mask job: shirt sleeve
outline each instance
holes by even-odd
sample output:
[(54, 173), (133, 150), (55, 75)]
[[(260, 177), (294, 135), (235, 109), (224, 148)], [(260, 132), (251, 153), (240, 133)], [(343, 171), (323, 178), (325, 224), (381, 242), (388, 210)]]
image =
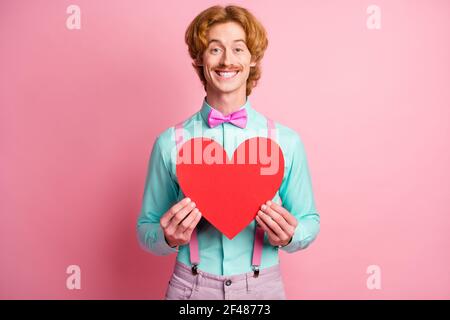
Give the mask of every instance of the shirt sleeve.
[(160, 225), (160, 219), (165, 212), (177, 201), (178, 185), (172, 177), (164, 157), (160, 144), (161, 137), (158, 137), (153, 146), (148, 166), (142, 202), (141, 211), (137, 221), (137, 235), (140, 246), (145, 250), (156, 255), (167, 255), (179, 251), (175, 248), (170, 247), (165, 239), (163, 231)]
[(316, 209), (310, 174), (305, 151), (304, 146), (297, 133), (294, 138), (293, 149), (293, 154), (287, 177), (281, 186), (279, 192), (283, 207), (289, 211), (297, 219), (298, 223), (293, 237), (288, 245), (281, 247), (282, 250), (291, 253), (308, 247), (318, 235), (320, 227), (320, 217)]

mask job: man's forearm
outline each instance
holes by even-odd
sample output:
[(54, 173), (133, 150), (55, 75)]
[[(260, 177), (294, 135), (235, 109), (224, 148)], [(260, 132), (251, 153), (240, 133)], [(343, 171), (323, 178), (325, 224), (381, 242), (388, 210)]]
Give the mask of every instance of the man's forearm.
[(312, 243), (317, 236), (319, 232), (320, 228), (320, 218), (318, 214), (312, 214), (305, 217), (300, 218), (294, 234), (289, 244), (280, 248), (281, 249), (289, 253), (292, 253), (300, 250), (305, 249)]
[(178, 250), (177, 246), (171, 247), (168, 243), (165, 238), (164, 233), (159, 223), (143, 223), (137, 228), (137, 232), (140, 245), (145, 250), (156, 255), (161, 256), (169, 255), (169, 254), (177, 252)]

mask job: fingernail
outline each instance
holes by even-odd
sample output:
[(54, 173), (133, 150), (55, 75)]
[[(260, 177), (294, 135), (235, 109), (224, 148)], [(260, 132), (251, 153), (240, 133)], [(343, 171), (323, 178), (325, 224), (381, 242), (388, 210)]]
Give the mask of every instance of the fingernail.
[(267, 205), (269, 206), (273, 203), (270, 201), (271, 200), (267, 201)]
[(192, 202), (191, 205), (193, 207), (196, 205), (195, 202)]
[(186, 201), (189, 203), (191, 200), (189, 197), (185, 199), (187, 200)]
[(266, 210), (267, 206), (263, 204), (262, 207), (261, 205), (262, 210)]

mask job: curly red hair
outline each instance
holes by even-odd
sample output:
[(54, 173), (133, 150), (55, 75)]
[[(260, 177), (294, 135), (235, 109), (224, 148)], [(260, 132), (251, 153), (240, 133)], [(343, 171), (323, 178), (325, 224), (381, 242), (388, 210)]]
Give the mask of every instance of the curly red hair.
[(185, 41), (188, 46), (190, 57), (195, 60), (192, 64), (198, 75), (206, 91), (206, 79), (203, 73), (203, 67), (196, 64), (195, 61), (199, 61), (207, 47), (207, 33), (211, 26), (218, 23), (232, 22), (236, 22), (240, 24), (244, 30), (246, 35), (246, 43), (252, 57), (252, 61), (256, 62), (256, 66), (250, 68), (250, 72), (246, 85), (246, 93), (248, 97), (252, 90), (256, 85), (261, 76), (261, 69), (260, 62), (268, 45), (267, 34), (263, 26), (247, 9), (238, 6), (230, 5), (225, 7), (221, 6), (213, 6), (203, 11), (195, 17), (188, 27), (185, 33)]

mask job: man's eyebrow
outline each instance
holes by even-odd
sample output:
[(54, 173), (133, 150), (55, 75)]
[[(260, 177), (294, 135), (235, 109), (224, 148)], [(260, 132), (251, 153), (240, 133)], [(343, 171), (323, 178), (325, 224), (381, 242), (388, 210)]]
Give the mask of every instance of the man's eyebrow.
[[(223, 43), (220, 40), (216, 39), (212, 39), (208, 41), (208, 45), (213, 42), (217, 42), (221, 44)], [(241, 39), (237, 39), (232, 42), (244, 42), (242, 43), (246, 44), (245, 40)]]

